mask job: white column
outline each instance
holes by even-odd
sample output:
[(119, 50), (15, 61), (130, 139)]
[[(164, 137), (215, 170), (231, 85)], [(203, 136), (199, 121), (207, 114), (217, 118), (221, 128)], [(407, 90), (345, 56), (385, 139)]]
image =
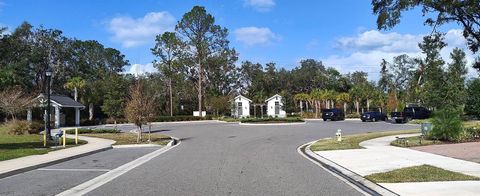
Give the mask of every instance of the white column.
[(79, 108), (75, 108), (75, 126), (80, 126), (80, 109)]
[(29, 109), (27, 111), (27, 121), (30, 122), (32, 121), (32, 111), (33, 110)]
[(60, 128), (60, 108), (59, 106), (55, 106), (55, 128)]

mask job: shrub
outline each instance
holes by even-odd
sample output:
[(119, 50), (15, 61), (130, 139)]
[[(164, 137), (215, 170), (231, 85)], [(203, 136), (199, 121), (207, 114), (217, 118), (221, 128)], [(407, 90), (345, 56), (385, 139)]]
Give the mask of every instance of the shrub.
[(37, 134), (43, 130), (43, 124), (42, 124), (38, 122), (32, 122), (16, 120), (12, 120), (4, 124), (2, 128), (4, 133), (6, 133), (10, 135), (20, 135), (33, 134)]
[(304, 118), (315, 118), (315, 113), (313, 112), (303, 112), (303, 114), (301, 114), (301, 117)]
[(159, 116), (154, 119), (155, 122), (168, 122), (185, 121), (192, 121), (207, 120), (211, 120), (212, 118), (212, 116), (208, 116), (208, 114), (206, 117), (190, 116)]
[(360, 118), (360, 114), (354, 113), (350, 113), (352, 114), (348, 114), (344, 117), (347, 118)]
[[(128, 123), (128, 120), (124, 118), (117, 118), (116, 121), (117, 124), (121, 124)], [(115, 119), (111, 118), (109, 118), (105, 120), (106, 124), (115, 124)]]
[(472, 141), (470, 140), (475, 140), (480, 139), (480, 127), (474, 126), (475, 127), (471, 127), (465, 128), (465, 135), (466, 139)]
[(298, 117), (280, 118), (273, 118), (269, 117), (271, 118), (249, 118), (241, 119), (240, 121), (243, 123), (252, 123), (269, 122), (304, 122), (303, 119), (302, 119)]
[(38, 134), (43, 131), (44, 131), (45, 127), (45, 126), (44, 122), (38, 121), (32, 121), (30, 125), (31, 129), (29, 133), (32, 134)]
[[(97, 133), (120, 133), (120, 131), (111, 129), (78, 129), (78, 134), (82, 134)], [(67, 130), (67, 134), (75, 134), (75, 130), (73, 129), (69, 129), (71, 130)]]
[(81, 125), (84, 126), (92, 126), (101, 124), (102, 123), (98, 120), (94, 120), (96, 119), (92, 120), (85, 119), (81, 121)]
[(461, 110), (452, 108), (446, 108), (435, 112), (434, 116), (432, 120), (433, 128), (431, 132), (430, 130), (429, 137), (436, 139), (451, 141), (458, 141), (463, 131), (463, 123), (461, 119)]

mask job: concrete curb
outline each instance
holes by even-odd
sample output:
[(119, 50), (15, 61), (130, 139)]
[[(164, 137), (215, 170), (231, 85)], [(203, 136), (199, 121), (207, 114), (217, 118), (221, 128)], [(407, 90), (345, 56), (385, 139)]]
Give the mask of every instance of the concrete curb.
[(119, 148), (137, 148), (154, 147), (162, 147), (162, 145), (154, 144), (128, 144), (124, 145), (112, 145), (112, 148), (116, 149)]
[(298, 122), (292, 123), (243, 123), (239, 122), (238, 124), (240, 125), (247, 126), (278, 126), (282, 125), (280, 126), (287, 125), (303, 125), (307, 123), (305, 122), (300, 122), (296, 123)]
[(111, 149), (112, 149), (112, 146), (108, 146), (110, 147), (105, 147), (101, 148), (91, 151), (83, 153), (68, 157), (55, 160), (31, 166), (20, 168), (6, 172), (0, 174), (0, 179), (15, 175), (33, 170), (40, 168), (49, 166), (57, 164), (63, 162), (75, 159), (93, 154)]
[(399, 195), (395, 193), (378, 184), (372, 182), (359, 175), (354, 172), (347, 169), (317, 154), (310, 150), (310, 146), (317, 141), (314, 141), (301, 145), (297, 150), (301, 155), (313, 162), (324, 169), (351, 186), (362, 193), (366, 195), (392, 195), (396, 196)]

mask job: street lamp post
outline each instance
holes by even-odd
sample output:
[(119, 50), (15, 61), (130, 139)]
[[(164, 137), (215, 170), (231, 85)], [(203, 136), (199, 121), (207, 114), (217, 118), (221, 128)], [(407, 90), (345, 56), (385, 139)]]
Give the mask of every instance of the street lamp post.
[(50, 140), (51, 138), (51, 130), (50, 123), (51, 111), (50, 90), (50, 82), (52, 74), (52, 71), (50, 67), (48, 67), (45, 73), (45, 74), (47, 81), (47, 86), (46, 91), (47, 97), (47, 117), (46, 122), (47, 140)]

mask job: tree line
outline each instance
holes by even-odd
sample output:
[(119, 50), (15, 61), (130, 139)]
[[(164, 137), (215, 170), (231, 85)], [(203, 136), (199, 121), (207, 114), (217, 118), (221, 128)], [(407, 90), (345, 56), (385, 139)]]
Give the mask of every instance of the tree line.
[[(67, 37), (59, 30), (40, 27), (36, 28), (25, 22), (7, 35), (5, 27), (0, 29), (0, 90), (4, 91), (10, 88), (21, 88), (25, 92), (33, 94), (44, 92), (45, 70), (49, 65), (54, 71), (52, 87), (54, 93), (71, 95), (90, 108), (82, 113), (91, 121), (98, 118), (120, 120), (132, 115), (127, 113), (142, 113), (142, 118), (128, 120), (143, 123), (153, 116), (180, 115), (191, 115), (193, 111), (206, 111), (214, 115), (230, 115), (230, 108), (229, 100), (234, 96), (240, 94), (247, 96), (255, 103), (262, 103), (269, 97), (275, 94), (281, 94), (285, 100), (285, 109), (288, 113), (299, 112), (318, 117), (321, 108), (343, 108), (345, 112), (357, 114), (367, 110), (381, 110), (386, 112), (401, 109), (408, 103), (420, 104), (433, 109), (440, 109), (444, 107), (463, 107), (467, 113), (478, 115), (479, 83), (478, 79), (471, 80), (466, 79), (467, 65), (464, 51), (457, 48), (450, 52), (451, 63), (446, 63), (440, 55), (440, 50), (446, 46), (442, 33), (433, 33), (425, 37), (419, 45), (424, 57), (397, 56), (390, 61), (384, 59), (380, 64), (380, 77), (378, 81), (369, 81), (367, 73), (359, 71), (343, 74), (333, 67), (329, 67), (320, 61), (312, 59), (302, 60), (297, 67), (288, 70), (273, 63), (262, 64), (246, 61), (237, 64), (238, 54), (234, 48), (230, 46), (228, 38), (228, 29), (215, 23), (215, 18), (202, 7), (196, 5), (178, 21), (174, 31), (163, 33), (157, 36), (150, 52), (157, 57), (152, 61), (158, 72), (137, 76), (124, 73), (124, 69), (130, 63), (118, 50), (106, 47), (94, 40), (85, 41)], [(138, 110), (138, 103), (143, 103), (149, 99), (147, 113)], [(136, 104), (131, 101), (138, 99)]]

